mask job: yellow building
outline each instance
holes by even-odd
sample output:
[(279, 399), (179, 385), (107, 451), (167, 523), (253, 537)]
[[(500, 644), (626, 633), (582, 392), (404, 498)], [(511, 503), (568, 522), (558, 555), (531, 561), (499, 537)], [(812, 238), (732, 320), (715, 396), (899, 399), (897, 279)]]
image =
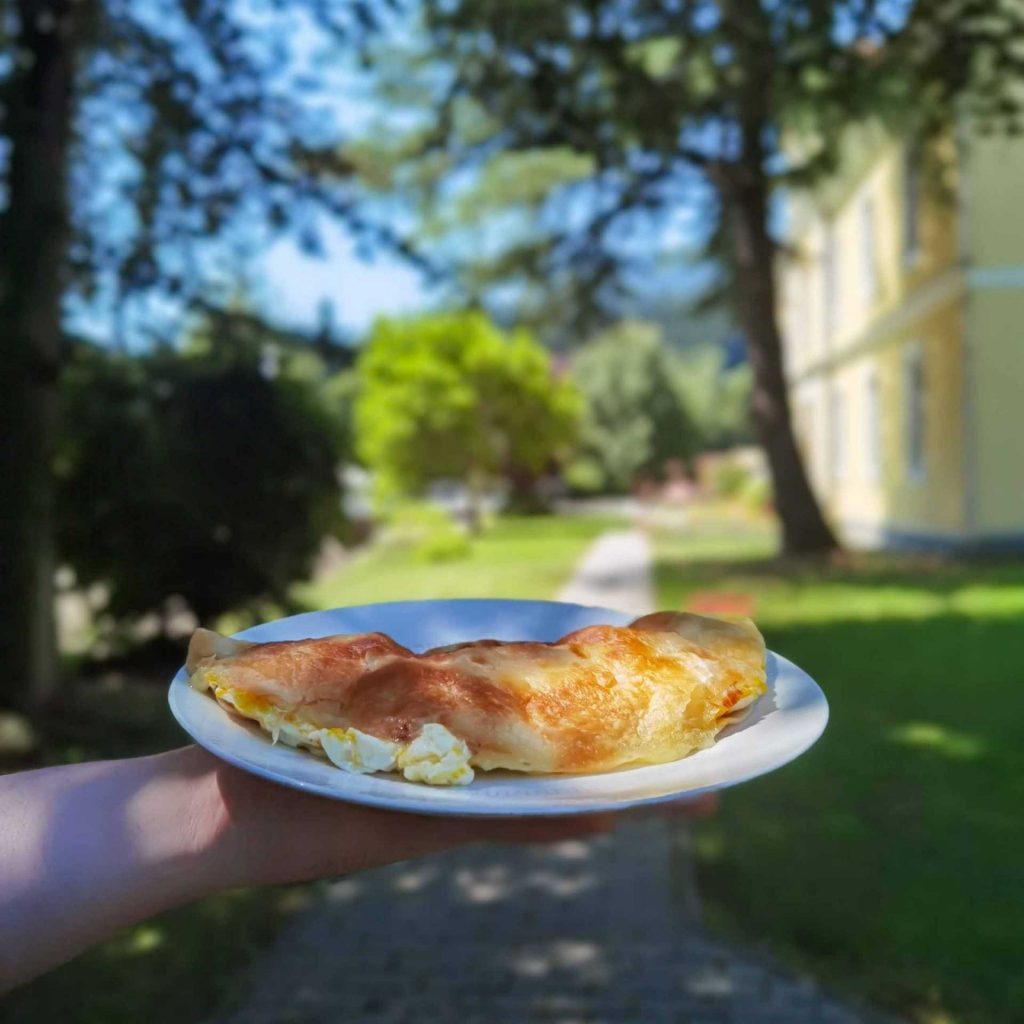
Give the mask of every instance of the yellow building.
[(843, 541), (854, 546), (975, 547), (1024, 544), (1024, 139), (962, 137), (948, 143), (941, 183), (913, 146), (870, 127), (850, 134), (841, 174), (825, 187), (788, 197), (787, 254), (779, 264), (780, 321), (794, 423), (814, 487)]

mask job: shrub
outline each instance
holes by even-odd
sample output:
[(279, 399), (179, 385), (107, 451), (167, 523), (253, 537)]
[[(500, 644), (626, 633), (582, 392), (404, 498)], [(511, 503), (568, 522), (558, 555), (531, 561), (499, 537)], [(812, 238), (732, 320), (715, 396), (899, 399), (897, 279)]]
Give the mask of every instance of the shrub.
[(63, 433), (57, 463), (59, 556), (73, 567), (80, 584), (103, 582), (110, 588), (108, 612), (119, 620), (161, 609), (168, 596), (180, 594), (203, 622), (240, 603), (264, 599), (283, 600), (289, 583), (307, 574), (323, 537), (342, 527), (341, 496), (336, 468), (341, 454), (337, 412), (325, 403), (318, 381), (310, 379), (304, 362), (302, 374), (289, 375), (286, 358), (272, 376), (261, 370), (258, 353), (219, 352), (213, 347), (186, 355), (165, 350), (132, 356), (80, 346), (65, 377), (62, 395)]
[(712, 476), (712, 488), (716, 496), (724, 498), (738, 498), (751, 481), (749, 471), (740, 463), (723, 456), (715, 465)]
[(589, 495), (598, 494), (607, 487), (606, 474), (599, 461), (592, 456), (583, 456), (573, 459), (564, 471), (564, 477), (566, 484), (573, 493), (581, 495)]

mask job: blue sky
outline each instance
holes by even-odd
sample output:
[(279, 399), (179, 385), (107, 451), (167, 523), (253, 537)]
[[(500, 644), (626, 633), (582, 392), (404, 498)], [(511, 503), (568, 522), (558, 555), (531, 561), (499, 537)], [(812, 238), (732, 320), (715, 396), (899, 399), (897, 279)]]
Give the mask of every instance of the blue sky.
[(412, 313), (427, 306), (438, 297), (437, 290), (426, 286), (419, 273), (405, 262), (381, 251), (369, 263), (356, 255), (353, 243), (343, 229), (336, 224), (325, 223), (322, 232), (324, 256), (320, 258), (304, 255), (292, 241), (283, 239), (271, 245), (258, 261), (260, 283), (257, 301), (261, 313), (283, 326), (311, 329), (318, 324), (321, 305), (326, 301), (332, 304), (335, 323), (348, 333), (358, 336), (366, 330), (378, 315)]
[[(438, 299), (438, 290), (427, 287), (419, 273), (406, 262), (379, 249), (369, 260), (358, 255), (353, 241), (343, 227), (325, 217), (319, 223), (323, 256), (305, 255), (293, 241), (282, 239), (270, 244), (251, 267), (258, 286), (257, 303), (264, 316), (285, 326), (316, 327), (323, 302), (332, 303), (335, 324), (358, 337), (379, 315), (412, 313)], [(380, 129), (383, 110), (374, 90), (374, 74), (360, 69), (352, 60), (327, 46), (308, 16), (297, 12), (292, 40), (294, 73), (317, 78), (319, 100), (335, 125), (344, 125), (344, 136), (351, 138)], [(393, 37), (409, 29), (401, 20), (388, 31)]]
[[(242, 196), (237, 217), (219, 237), (197, 237), (167, 253), (185, 261), (205, 281), (209, 298), (241, 296), (271, 322), (284, 327), (313, 330), (320, 324), (324, 303), (331, 305), (333, 325), (357, 342), (379, 315), (414, 313), (439, 299), (439, 287), (429, 287), (415, 267), (379, 246), (359, 245), (340, 223), (323, 213), (314, 220), (320, 255), (306, 253), (294, 237), (276, 234), (260, 217), (250, 217)], [(265, 82), (269, 91), (301, 99), (306, 116), (299, 131), (309, 144), (329, 147), (382, 130), (382, 119), (394, 116), (379, 102), (374, 71), (360, 68), (347, 48), (318, 29), (308, 11), (298, 5), (280, 11), (254, 0), (236, 0), (240, 17), (251, 31), (246, 40), (257, 48), (284, 34), (288, 41), (288, 60), (278, 63), (265, 56), (272, 72)], [(121, 345), (129, 349), (144, 348), (155, 338), (175, 338), (186, 326), (184, 303), (158, 288), (123, 299), (113, 269), (100, 271), (92, 293), (68, 296), (64, 310), (71, 330), (99, 344)], [(130, 191), (133, 160), (126, 140), (139, 126), (114, 123), (112, 132), (92, 141), (110, 150), (102, 166), (109, 177), (105, 191), (94, 180), (79, 192), (93, 204), (92, 221), (101, 225), (102, 241), (116, 248), (127, 245), (137, 227), (135, 209), (121, 195)], [(402, 230), (413, 228), (381, 206), (369, 218)], [(97, 117), (89, 123), (96, 134), (106, 130), (109, 122)], [(159, 12), (159, 7), (140, 5), (141, 12)]]
[[(325, 304), (330, 307), (333, 325), (350, 340), (359, 341), (379, 315), (409, 315), (444, 301), (447, 289), (427, 283), (417, 269), (383, 247), (356, 241), (343, 225), (326, 215), (313, 215), (319, 251), (315, 256), (289, 236), (276, 236), (260, 216), (250, 217), (242, 199), (237, 217), (221, 236), (193, 239), (173, 254), (206, 283), (209, 298), (243, 299), (269, 321), (282, 327), (313, 331), (320, 325)], [(329, 148), (352, 140), (407, 130), (428, 114), (418, 104), (387, 103), (378, 91), (379, 73), (389, 57), (386, 49), (377, 64), (361, 67), (346, 46), (323, 35), (301, 7), (287, 8), (287, 16), (254, 0), (237, 0), (250, 23), (253, 45), (287, 34), (288, 60), (269, 64), (268, 90), (303, 98), (302, 134), (310, 144)], [(186, 325), (183, 301), (157, 290), (124, 300), (113, 271), (101, 276), (92, 297), (71, 296), (65, 308), (71, 328), (98, 343), (144, 348), (153, 338), (174, 339)], [(665, 252), (691, 246), (699, 235), (700, 203), (662, 214), (657, 222), (626, 233), (618, 244), (659, 260), (655, 248)], [(120, 152), (128, 143), (114, 132), (113, 157), (105, 162), (113, 191), (110, 196), (91, 183), (84, 193), (96, 201), (96, 216), (117, 243), (134, 230), (135, 213), (129, 202), (117, 203), (124, 184), (116, 172), (131, 166), (131, 159)], [(398, 196), (371, 198), (367, 218), (404, 233), (416, 230), (416, 216)], [(486, 251), (486, 231), (475, 231), (468, 240), (470, 257)], [(416, 30), (406, 20), (388, 30), (389, 44)]]

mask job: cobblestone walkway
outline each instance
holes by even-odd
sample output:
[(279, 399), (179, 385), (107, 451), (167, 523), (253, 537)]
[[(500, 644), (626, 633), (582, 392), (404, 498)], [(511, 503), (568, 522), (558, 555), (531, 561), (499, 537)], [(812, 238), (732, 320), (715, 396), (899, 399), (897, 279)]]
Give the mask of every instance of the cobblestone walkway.
[[(326, 885), (323, 898), (289, 924), (268, 956), (254, 966), (239, 987), (245, 1002), (215, 1017), (216, 1024), (522, 1024), (873, 1024), (884, 1018), (840, 1004), (809, 980), (713, 938), (701, 927), (687, 830), (676, 823), (651, 817), (623, 825), (612, 835), (539, 848), (479, 847), (366, 873)], [(562, 599), (612, 606), (639, 614), (650, 607), (649, 553), (643, 535), (632, 531), (605, 535), (591, 550)]]
[(572, 579), (558, 595), (558, 600), (578, 604), (608, 607), (638, 615), (653, 611), (654, 599), (651, 578), (651, 558), (648, 541), (643, 533), (638, 530), (610, 531), (598, 538), (586, 553)]

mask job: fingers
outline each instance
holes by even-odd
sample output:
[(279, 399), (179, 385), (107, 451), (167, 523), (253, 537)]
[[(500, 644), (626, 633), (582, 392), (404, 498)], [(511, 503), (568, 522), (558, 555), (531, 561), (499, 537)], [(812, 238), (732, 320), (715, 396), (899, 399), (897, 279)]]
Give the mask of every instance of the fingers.
[(717, 803), (713, 795), (657, 805), (624, 813), (532, 818), (446, 818), (387, 811), (338, 802), (288, 789), (219, 764), (217, 771), (228, 830), (242, 876), (235, 884), (300, 880), (340, 874), (412, 858), (475, 842), (544, 843), (588, 838), (612, 831), (619, 822), (639, 817), (696, 818), (712, 813)]

